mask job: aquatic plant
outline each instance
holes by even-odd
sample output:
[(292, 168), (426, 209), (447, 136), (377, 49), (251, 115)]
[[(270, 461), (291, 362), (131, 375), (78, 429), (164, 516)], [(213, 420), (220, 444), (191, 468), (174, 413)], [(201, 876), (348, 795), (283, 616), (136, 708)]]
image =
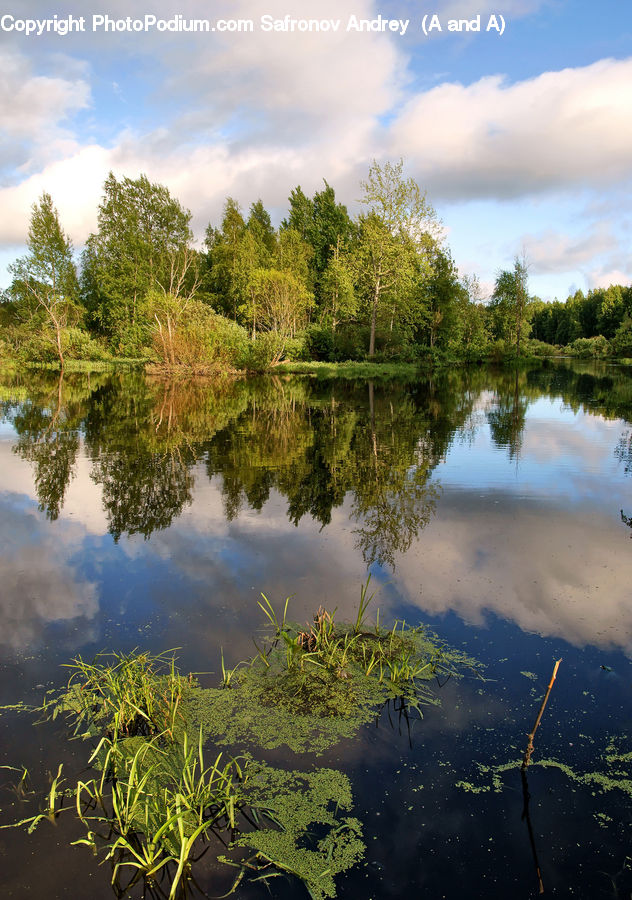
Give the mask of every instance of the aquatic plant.
[[(46, 718), (66, 717), (72, 736), (93, 740), (87, 769), (75, 783), (63, 779), (61, 764), (38, 813), (15, 823), (31, 832), (45, 819), (55, 822), (59, 815), (74, 809), (86, 833), (72, 843), (86, 846), (111, 864), (113, 886), (119, 896), (141, 881), (150, 887), (159, 883), (162, 895), (174, 900), (192, 874), (192, 861), (212, 843), (225, 860), (240, 867), (239, 882), (247, 873), (266, 879), (285, 872), (303, 880), (313, 898), (335, 897), (334, 875), (356, 863), (363, 851), (360, 823), (338, 813), (351, 807), (351, 786), (345, 774), (324, 768), (301, 774), (254, 763), (248, 754), (231, 755), (214, 751), (208, 762), (207, 734), (198, 716), (200, 698), (206, 697), (193, 675), (180, 675), (172, 651), (156, 655), (135, 651), (128, 654), (100, 654), (92, 663), (76, 657), (68, 666), (71, 673), (65, 689), (51, 694), (39, 711)], [(325, 829), (318, 846), (307, 848), (305, 830), (314, 825)], [(255, 852), (246, 865), (240, 859), (243, 846)], [(223, 684), (230, 687), (230, 671), (223, 667)], [(294, 794), (300, 783), (304, 788), (299, 801)], [(215, 692), (226, 697), (233, 692), (224, 688)], [(22, 771), (20, 786), (27, 776)]]
[[(63, 690), (49, 694), (40, 711), (45, 718), (66, 717), (71, 735), (93, 743), (87, 767), (76, 781), (62, 778), (62, 765), (51, 783), (41, 811), (19, 822), (31, 831), (45, 819), (53, 821), (64, 811), (74, 810), (86, 833), (73, 843), (86, 846), (111, 864), (113, 886), (120, 897), (139, 882), (171, 900), (182, 895), (199, 854), (214, 846), (216, 859), (240, 869), (228, 893), (234, 893), (245, 878), (269, 880), (282, 874), (300, 879), (314, 900), (336, 897), (335, 876), (355, 865), (364, 853), (361, 822), (351, 816), (352, 798), (350, 781), (343, 772), (325, 768), (287, 771), (254, 759), (244, 748), (254, 745), (264, 749), (285, 744), (297, 752), (321, 752), (378, 715), (382, 707), (397, 701), (400, 717), (438, 700), (430, 682), (439, 677), (449, 677), (474, 661), (446, 647), (428, 630), (398, 621), (389, 629), (367, 624), (368, 580), (362, 591), (355, 623), (337, 622), (335, 613), (319, 607), (311, 624), (297, 625), (288, 621), (288, 600), (279, 615), (264, 594), (259, 605), (267, 621), (267, 631), (253, 658), (229, 669), (221, 652), (221, 685), (203, 689), (194, 676), (179, 673), (173, 650), (156, 655), (143, 652), (99, 654), (91, 663), (78, 656), (68, 664), (70, 676)], [(230, 746), (230, 750), (209, 749), (210, 744)]]
[(192, 692), (188, 702), (196, 707), (195, 718), (203, 724), (206, 734), (218, 743), (228, 745), (252, 743), (268, 750), (286, 744), (292, 751), (320, 753), (345, 738), (352, 738), (362, 725), (373, 720), (385, 704), (398, 699), (406, 710), (413, 710), (423, 718), (423, 705), (438, 704), (437, 685), (468, 670), (480, 674), (477, 664), (464, 654), (447, 647), (430, 631), (423, 626), (413, 627), (398, 619), (389, 630), (379, 626), (379, 609), (374, 626), (366, 623), (367, 608), (372, 596), (367, 596), (368, 580), (362, 589), (358, 613), (354, 624), (337, 622), (335, 613), (319, 608), (310, 624), (299, 625), (288, 620), (288, 599), (279, 615), (265, 595), (258, 603), (267, 620), (268, 630), (252, 659), (231, 670), (227, 692), (211, 688)]

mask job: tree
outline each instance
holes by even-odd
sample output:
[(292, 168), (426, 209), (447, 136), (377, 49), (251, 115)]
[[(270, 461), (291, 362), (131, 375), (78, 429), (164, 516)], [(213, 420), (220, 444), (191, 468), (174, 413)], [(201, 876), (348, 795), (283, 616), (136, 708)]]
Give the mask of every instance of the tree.
[(240, 249), (246, 230), (246, 225), (238, 203), (229, 196), (225, 202), (222, 222), (220, 231), (208, 226), (206, 236), (208, 276), (207, 280), (209, 288), (214, 296), (213, 303), (223, 314), (231, 315), (236, 322), (240, 299), (236, 278)]
[(96, 322), (105, 333), (124, 340), (126, 333), (132, 335), (131, 342), (139, 340), (137, 329), (147, 326), (145, 300), (149, 291), (155, 288), (169, 290), (175, 260), (180, 259), (193, 238), (189, 226), (191, 214), (172, 197), (165, 186), (151, 183), (144, 174), (135, 180), (125, 177), (120, 181), (110, 172), (104, 186), (104, 196), (98, 210), (98, 232), (89, 236), (83, 264), (89, 269), (89, 282), (94, 293), (85, 299)]
[(253, 334), (258, 330), (275, 332), (283, 338), (294, 337), (298, 331), (305, 327), (312, 297), (301, 280), (291, 272), (259, 268), (253, 273), (251, 284), (253, 306), (249, 313), (252, 322)]
[(260, 199), (251, 204), (247, 226), (257, 239), (265, 248), (271, 256), (276, 248), (276, 234), (269, 214), (265, 209)]
[(323, 273), (321, 283), (321, 320), (328, 320), (331, 324), (331, 331), (335, 332), (337, 323), (354, 315), (357, 309), (357, 300), (354, 289), (353, 274), (348, 255), (341, 251), (340, 236), (329, 260), (327, 267)]
[(497, 274), (494, 292), (491, 299), (490, 308), (495, 336), (513, 345), (516, 353), (519, 357), (522, 338), (527, 336), (528, 323), (527, 314), (529, 298), (527, 288), (527, 266), (525, 260), (515, 256), (513, 271), (503, 270)]
[(370, 320), (369, 358), (375, 355), (375, 340), (378, 312), (386, 299), (394, 309), (403, 290), (411, 285), (415, 269), (430, 272), (427, 250), (438, 233), (438, 223), (435, 211), (414, 180), (402, 178), (403, 160), (395, 164), (387, 162), (381, 167), (376, 161), (370, 169), (368, 180), (361, 183), (363, 194), (362, 201), (370, 211), (361, 217), (357, 254), (359, 273), (368, 292)]
[(33, 203), (27, 244), (29, 253), (8, 267), (14, 279), (13, 294), (44, 314), (45, 334), (49, 335), (60, 361), (60, 367), (64, 369), (63, 332), (66, 327), (77, 322), (80, 317), (80, 311), (77, 304), (79, 289), (73, 257), (72, 243), (61, 227), (57, 211), (49, 194), (44, 191), (38, 203)]

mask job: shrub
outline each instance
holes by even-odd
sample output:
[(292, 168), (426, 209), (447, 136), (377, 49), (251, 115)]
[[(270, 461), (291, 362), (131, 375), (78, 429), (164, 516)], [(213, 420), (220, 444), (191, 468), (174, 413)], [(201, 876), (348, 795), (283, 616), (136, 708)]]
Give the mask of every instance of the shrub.
[(611, 351), (614, 356), (622, 358), (627, 358), (632, 357), (632, 319), (626, 314), (622, 322), (611, 341)]
[(591, 338), (578, 338), (565, 348), (567, 352), (574, 356), (582, 358), (595, 357), (604, 357), (608, 354), (609, 348), (609, 342), (603, 335), (599, 335)]
[(247, 356), (247, 336), (244, 329), (215, 312), (200, 300), (188, 300), (154, 292), (148, 297), (149, 307), (154, 319), (153, 334), (154, 352), (162, 364), (170, 368), (179, 367), (194, 369), (218, 368), (227, 369), (238, 367)]
[(77, 327), (70, 327), (63, 332), (62, 345), (64, 353), (68, 358), (78, 360), (106, 360), (110, 358), (109, 352), (96, 340), (85, 331)]
[(281, 336), (274, 332), (265, 332), (257, 335), (255, 339), (250, 342), (247, 355), (245, 361), (245, 365), (248, 370), (256, 372), (266, 371), (280, 361), (283, 355), (285, 342)]

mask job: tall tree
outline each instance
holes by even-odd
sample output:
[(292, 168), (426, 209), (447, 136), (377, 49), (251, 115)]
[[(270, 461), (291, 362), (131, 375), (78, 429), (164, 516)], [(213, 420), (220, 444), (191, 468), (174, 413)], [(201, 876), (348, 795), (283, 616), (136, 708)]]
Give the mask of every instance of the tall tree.
[(97, 291), (97, 296), (85, 298), (103, 332), (113, 335), (137, 326), (144, 317), (144, 302), (149, 290), (155, 288), (169, 290), (173, 269), (192, 240), (190, 225), (191, 214), (172, 197), (165, 186), (153, 183), (143, 174), (137, 180), (125, 177), (119, 181), (111, 172), (104, 185), (104, 196), (98, 210), (98, 231), (88, 239), (84, 262), (90, 269), (90, 282)]
[(515, 257), (513, 270), (502, 270), (497, 274), (494, 292), (491, 299), (490, 308), (496, 338), (501, 338), (512, 345), (519, 357), (522, 339), (527, 336), (528, 330), (527, 314), (529, 301), (527, 285), (527, 266), (525, 260)]
[(218, 310), (236, 320), (240, 300), (236, 276), (241, 245), (246, 231), (246, 224), (238, 203), (229, 196), (225, 203), (221, 229), (216, 229), (209, 225), (207, 229), (205, 242), (208, 252), (207, 259), (208, 273), (206, 281), (213, 296), (213, 303)]
[(388, 162), (381, 166), (375, 161), (370, 169), (368, 180), (361, 183), (363, 194), (362, 201), (370, 211), (361, 217), (356, 257), (360, 276), (368, 293), (370, 316), (369, 358), (374, 357), (377, 320), (379, 309), (387, 300), (392, 309), (412, 283), (415, 269), (430, 272), (430, 262), (427, 255), (427, 248), (439, 231), (436, 212), (413, 179), (403, 178), (403, 161), (394, 164)]
[(58, 213), (49, 194), (43, 193), (38, 203), (33, 204), (27, 242), (28, 254), (9, 266), (9, 271), (14, 277), (13, 294), (31, 304), (34, 310), (44, 314), (44, 330), (54, 345), (62, 370), (64, 366), (63, 333), (67, 325), (76, 323), (80, 316), (78, 301), (79, 288), (70, 239), (61, 228)]
[(247, 226), (256, 238), (265, 248), (271, 256), (276, 248), (276, 234), (269, 214), (263, 205), (261, 198), (254, 203), (251, 204)]

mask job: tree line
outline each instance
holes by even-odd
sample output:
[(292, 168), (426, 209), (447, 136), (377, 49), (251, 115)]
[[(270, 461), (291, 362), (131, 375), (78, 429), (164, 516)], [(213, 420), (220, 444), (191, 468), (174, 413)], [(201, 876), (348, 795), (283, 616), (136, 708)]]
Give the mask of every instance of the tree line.
[[(277, 229), (260, 199), (244, 211), (234, 198), (226, 198), (221, 221), (207, 227), (202, 250), (194, 247), (190, 213), (163, 185), (152, 183), (144, 174), (135, 179), (108, 174), (98, 210), (96, 232), (89, 235), (77, 267), (72, 243), (62, 226), (51, 196), (45, 192), (32, 208), (26, 254), (11, 265), (12, 285), (2, 294), (0, 306), (0, 355), (38, 361), (58, 360), (63, 369), (65, 358), (104, 359), (112, 356), (150, 359), (166, 368), (264, 370), (283, 359), (362, 360), (482, 359), (533, 352), (542, 342), (559, 343), (560, 327), (547, 326), (547, 306), (529, 295), (525, 260), (516, 259), (512, 269), (499, 272), (491, 300), (484, 304), (477, 278), (459, 276), (433, 206), (413, 179), (403, 177), (403, 162), (372, 165), (361, 187), (362, 212), (353, 219), (328, 182), (310, 198), (299, 185), (291, 191), (287, 215)], [(625, 318), (608, 317), (603, 301), (594, 322), (608, 321), (606, 340), (615, 338)], [(630, 300), (625, 288), (617, 307), (630, 313)], [(573, 339), (591, 336), (583, 333), (568, 330)]]

